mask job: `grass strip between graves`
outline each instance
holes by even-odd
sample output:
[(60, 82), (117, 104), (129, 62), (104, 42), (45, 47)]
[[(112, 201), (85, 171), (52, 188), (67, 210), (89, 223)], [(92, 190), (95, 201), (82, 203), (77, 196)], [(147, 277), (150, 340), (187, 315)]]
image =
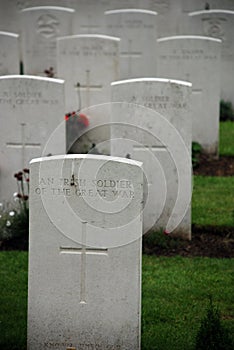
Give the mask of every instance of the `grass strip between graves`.
[(224, 122), (220, 122), (220, 143), (219, 150), (220, 156), (234, 156), (234, 122), (228, 121)]
[[(233, 288), (233, 277), (234, 259), (190, 258), (174, 257), (169, 258), (149, 256), (143, 256), (142, 301), (142, 350), (179, 350), (184, 349), (189, 350), (193, 349), (195, 336), (208, 303), (209, 294), (213, 296), (213, 300), (221, 312), (222, 321), (229, 331), (234, 333), (234, 318), (233, 305), (234, 301)], [(15, 252), (0, 252), (0, 286), (1, 290), (0, 297), (0, 348), (6, 350), (26, 350), (27, 293), (27, 262), (28, 256), (27, 252)]]
[(234, 227), (234, 202), (233, 197), (234, 181), (234, 177), (219, 177), (197, 176), (193, 176), (193, 187), (192, 210), (192, 220), (193, 224), (205, 226), (227, 226)]

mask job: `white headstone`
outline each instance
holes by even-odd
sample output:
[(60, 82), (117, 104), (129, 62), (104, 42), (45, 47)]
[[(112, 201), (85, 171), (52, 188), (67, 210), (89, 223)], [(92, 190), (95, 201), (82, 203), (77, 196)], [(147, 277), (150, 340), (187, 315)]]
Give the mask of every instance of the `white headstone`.
[(58, 41), (58, 76), (65, 80), (66, 107), (68, 112), (79, 109), (106, 102), (110, 102), (111, 93), (110, 84), (113, 81), (118, 79), (119, 75), (119, 38), (102, 35), (83, 34), (85, 35), (77, 35), (59, 38)]
[(174, 36), (176, 37), (163, 38), (158, 40), (159, 55), (158, 62), (158, 76), (172, 79), (183, 79), (192, 82), (192, 139), (202, 145), (204, 151), (212, 155), (217, 156), (218, 152), (219, 134), (219, 113), (220, 91), (220, 68), (221, 40), (207, 37), (191, 36)]
[(158, 37), (160, 37), (179, 34), (183, 33), (184, 26), (184, 22), (187, 18), (187, 14), (183, 13), (183, 0), (121, 0), (110, 0), (108, 4), (107, 10), (126, 9), (133, 9), (131, 8), (139, 9), (143, 9), (147, 10), (156, 11), (158, 15), (157, 18), (157, 29)]
[(82, 34), (105, 34), (105, 18), (104, 13), (108, 6), (109, 0), (80, 0), (78, 1), (74, 0), (72, 5), (76, 11), (74, 16), (73, 29), (73, 35)]
[(185, 12), (188, 12), (200, 10), (210, 10), (217, 9), (234, 10), (234, 1), (232, 0), (183, 0), (183, 8)]
[(91, 349), (140, 350), (141, 290), (141, 273), (142, 197), (143, 175), (140, 162), (105, 156), (69, 155), (47, 158), (34, 159), (31, 163), (30, 174), (31, 191), (30, 198), (30, 238), (29, 271), (28, 322), (28, 350), (36, 350), (48, 348), (65, 349)]
[[(190, 101), (191, 83), (163, 79), (143, 78), (122, 81), (112, 83), (113, 102), (128, 102), (129, 106), (118, 104), (113, 106), (113, 114), (111, 130), (111, 155), (131, 158), (143, 162), (143, 168), (147, 178), (147, 185), (144, 190), (145, 200), (146, 200), (143, 217), (144, 231), (166, 229), (170, 217), (175, 206), (179, 186), (182, 193), (187, 193), (191, 198), (191, 120)], [(191, 221), (190, 206), (185, 195), (173, 215), (173, 219), (179, 224), (174, 226), (173, 234), (177, 234), (187, 239), (191, 239)], [(171, 132), (169, 139), (164, 136)], [(172, 144), (168, 141), (172, 137)]]
[(56, 77), (57, 68), (56, 53), (56, 38), (62, 36), (72, 34), (72, 19), (74, 11), (73, 9), (60, 7), (43, 6), (41, 7), (36, 7), (24, 9), (21, 12), (22, 38), (22, 46), (24, 69), (25, 74), (41, 75), (44, 76), (46, 75), (44, 71), (49, 69), (52, 67)]
[[(66, 111), (69, 112), (82, 109), (83, 114), (88, 114), (89, 122), (89, 129), (86, 128), (86, 135), (75, 144), (74, 143), (80, 132), (79, 128), (74, 127), (74, 122), (72, 118), (67, 121), (67, 150), (73, 153), (85, 153), (91, 148), (93, 144), (100, 144), (101, 140), (107, 140), (110, 136), (110, 132), (109, 125), (103, 126), (99, 128), (95, 128), (97, 121), (100, 126), (100, 121), (108, 124), (110, 120), (110, 114), (108, 110), (102, 108), (102, 114), (100, 115), (97, 110), (88, 108), (91, 106), (104, 103), (109, 103), (111, 99), (111, 82), (117, 80), (119, 76), (119, 38), (101, 35), (97, 35), (87, 34), (68, 37), (58, 38), (58, 77), (65, 79), (65, 91)], [(98, 151), (102, 154), (110, 154), (109, 146), (106, 144)]]
[(174, 35), (184, 34), (184, 28), (186, 28), (187, 19), (187, 15), (183, 11), (183, 0), (152, 0), (152, 9), (157, 11), (158, 15), (157, 20), (158, 18), (158, 37), (162, 37)]
[(19, 48), (19, 35), (14, 33), (4, 32), (0, 32), (0, 75), (19, 74), (20, 67)]
[(20, 33), (20, 12), (22, 9), (34, 6), (68, 6), (70, 7), (71, 0), (16, 0), (0, 0), (0, 30), (13, 32)]
[[(0, 162), (1, 166), (0, 179), (0, 200), (13, 201), (13, 193), (17, 191), (16, 181), (13, 176), (18, 171), (28, 167), (31, 159), (42, 155), (55, 154), (64, 154), (65, 149), (64, 110), (64, 82), (61, 80), (28, 76), (11, 75), (0, 77), (0, 118), (1, 122), (0, 137)], [(60, 128), (56, 130), (60, 123)]]
[(3, 31), (7, 31), (17, 33), (21, 32), (20, 31), (20, 26), (19, 11), (23, 8), (28, 5), (28, 0), (24, 0), (20, 1), (16, 0), (10, 0), (4, 1), (6, 0), (0, 0), (0, 30)]
[(105, 11), (106, 19), (106, 28), (108, 33), (121, 38), (120, 47), (120, 79), (133, 78), (144, 76), (156, 76), (157, 41), (156, 18), (157, 13), (153, 11), (136, 9), (126, 9)]
[(195, 34), (199, 34), (217, 38), (222, 40), (221, 67), (221, 97), (225, 100), (231, 101), (234, 107), (233, 79), (234, 73), (234, 34), (233, 36), (234, 28), (234, 11), (221, 10), (217, 9), (218, 10), (201, 11), (189, 13), (190, 21), (190, 27), (191, 31)]

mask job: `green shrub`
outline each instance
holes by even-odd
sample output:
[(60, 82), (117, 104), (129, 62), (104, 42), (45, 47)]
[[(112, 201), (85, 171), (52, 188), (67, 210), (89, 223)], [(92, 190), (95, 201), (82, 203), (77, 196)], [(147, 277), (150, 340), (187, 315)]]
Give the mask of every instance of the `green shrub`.
[(234, 121), (234, 110), (231, 102), (227, 101), (221, 100), (220, 105), (220, 121)]
[(201, 325), (196, 337), (195, 350), (229, 350), (233, 349), (232, 346), (232, 341), (226, 328), (222, 325), (220, 313), (218, 309), (214, 306), (212, 301), (212, 297), (210, 297), (210, 301), (208, 306), (206, 315), (201, 322)]

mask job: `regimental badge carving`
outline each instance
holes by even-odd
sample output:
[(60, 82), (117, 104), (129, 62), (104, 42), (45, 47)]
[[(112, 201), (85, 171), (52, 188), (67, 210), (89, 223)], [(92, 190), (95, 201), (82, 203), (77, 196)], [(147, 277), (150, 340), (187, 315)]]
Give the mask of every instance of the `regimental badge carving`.
[(204, 33), (206, 35), (212, 37), (222, 39), (220, 40), (225, 40), (225, 32), (221, 23), (222, 19), (217, 19), (213, 18), (215, 19), (205, 19), (203, 23)]
[(59, 21), (55, 16), (48, 14), (44, 14), (40, 16), (37, 21), (37, 33), (44, 37), (44, 38), (48, 39), (57, 37), (59, 32)]

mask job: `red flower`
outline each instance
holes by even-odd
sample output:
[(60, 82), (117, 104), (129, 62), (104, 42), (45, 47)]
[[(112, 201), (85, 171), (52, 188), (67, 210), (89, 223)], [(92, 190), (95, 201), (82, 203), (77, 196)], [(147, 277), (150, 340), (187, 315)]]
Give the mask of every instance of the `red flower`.
[(65, 117), (65, 121), (69, 120), (69, 114), (66, 114)]
[(86, 127), (90, 126), (89, 125), (89, 121), (88, 117), (84, 114), (80, 113), (79, 115), (78, 113), (79, 121)]
[(17, 198), (22, 198), (22, 196), (19, 192), (17, 195)]
[(23, 169), (24, 173), (29, 173), (29, 169), (27, 168), (25, 168)]
[(171, 233), (166, 230), (164, 230), (163, 234), (167, 236)]

